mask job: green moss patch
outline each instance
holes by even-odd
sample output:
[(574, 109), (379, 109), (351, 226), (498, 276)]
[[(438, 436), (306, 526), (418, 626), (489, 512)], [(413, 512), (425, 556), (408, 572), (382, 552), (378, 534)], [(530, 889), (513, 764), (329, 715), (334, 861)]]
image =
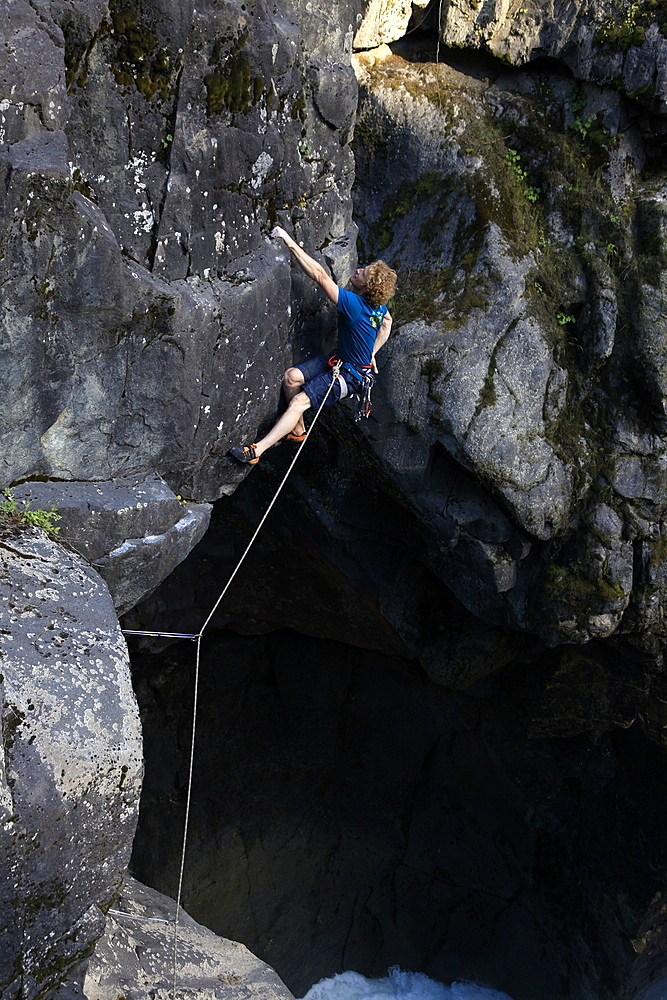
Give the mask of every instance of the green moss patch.
[(250, 63), (244, 50), (247, 42), (247, 31), (234, 38), (223, 38), (216, 40), (208, 63), (212, 68), (210, 73), (205, 77), (207, 100), (207, 111), (210, 116), (225, 113), (246, 113), (261, 100), (265, 90), (264, 80), (258, 76), (253, 76)]
[(610, 45), (626, 51), (632, 46), (641, 46), (644, 41), (647, 27), (656, 22), (664, 35), (667, 28), (667, 0), (619, 0), (615, 0), (608, 15), (598, 28), (594, 37), (594, 43)]
[(136, 9), (130, 6), (123, 6), (122, 0), (110, 0), (111, 27), (109, 31), (110, 47), (107, 58), (111, 69), (118, 84), (123, 87), (134, 86), (149, 102), (156, 98), (163, 102), (174, 96), (176, 78), (182, 64), (182, 56), (173, 53), (166, 47), (160, 46), (153, 32), (145, 25), (140, 22)]

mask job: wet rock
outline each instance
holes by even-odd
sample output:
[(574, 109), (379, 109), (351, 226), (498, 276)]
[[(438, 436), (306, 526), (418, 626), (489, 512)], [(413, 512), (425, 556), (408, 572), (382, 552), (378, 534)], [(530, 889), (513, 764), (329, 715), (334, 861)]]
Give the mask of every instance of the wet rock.
[(184, 504), (156, 475), (137, 482), (130, 479), (107, 482), (81, 483), (27, 483), (13, 489), (12, 495), (20, 507), (58, 511), (59, 517), (59, 538), (67, 542), (94, 565), (109, 587), (118, 614), (123, 615), (159, 585), (187, 555), (202, 537), (209, 524), (211, 508), (208, 504)]
[(2, 607), (0, 628), (3, 755), (0, 790), (3, 877), (0, 886), (0, 983), (8, 996), (34, 997), (58, 985), (67, 971), (79, 965), (105, 927), (102, 910), (110, 903), (126, 867), (136, 824), (143, 765), (138, 713), (131, 683), (127, 651), (105, 583), (80, 557), (54, 543), (36, 528), (13, 534), (5, 530), (0, 541)]
[(104, 935), (97, 944), (89, 963), (84, 985), (86, 1000), (116, 1000), (120, 995), (129, 1000), (143, 1000), (148, 995), (160, 1000), (185, 1000), (193, 992), (207, 1000), (231, 1000), (248, 995), (265, 1000), (292, 1000), (292, 995), (272, 969), (253, 955), (242, 944), (222, 938), (195, 921), (183, 909), (179, 910), (176, 952), (177, 958), (175, 988), (173, 978), (175, 904), (173, 900), (127, 876), (108, 915)]
[[(565, 647), (561, 653), (549, 685), (540, 704), (536, 707), (530, 727), (531, 736), (543, 738), (560, 738), (585, 733), (598, 734), (620, 727), (626, 728), (633, 724), (647, 701), (650, 685), (650, 662), (632, 655), (632, 651), (614, 646), (606, 647), (598, 642), (591, 642), (583, 649)], [(592, 639), (596, 636), (591, 628)], [(602, 630), (601, 636), (608, 634)]]
[(633, 938), (633, 946), (638, 956), (633, 969), (627, 989), (627, 996), (633, 1000), (658, 1000), (665, 995), (667, 984), (667, 973), (665, 969), (665, 960), (667, 945), (667, 902), (664, 891), (659, 891), (652, 901)]

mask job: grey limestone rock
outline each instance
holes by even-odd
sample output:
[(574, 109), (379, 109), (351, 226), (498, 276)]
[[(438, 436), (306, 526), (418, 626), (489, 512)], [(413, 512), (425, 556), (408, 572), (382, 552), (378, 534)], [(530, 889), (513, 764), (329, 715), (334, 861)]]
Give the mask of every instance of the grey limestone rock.
[(0, 886), (0, 986), (5, 997), (33, 998), (58, 985), (68, 971), (80, 964), (104, 928), (103, 908), (108, 906), (125, 871), (134, 834), (143, 766), (139, 717), (131, 683), (127, 651), (106, 585), (81, 557), (62, 548), (35, 528), (15, 534), (5, 530), (0, 541), (0, 649), (3, 747), (0, 798), (3, 874)]
[(182, 503), (158, 476), (149, 476), (144, 479), (86, 483), (37, 482), (24, 484), (13, 489), (12, 495), (20, 506), (57, 511), (61, 519), (58, 525), (60, 538), (70, 544), (94, 566), (107, 583), (119, 615), (123, 615), (144, 598), (166, 578), (203, 536), (210, 520), (211, 504)]
[(450, 0), (441, 7), (441, 35), (445, 44), (475, 49), (482, 48), (518, 66), (546, 56), (567, 65), (577, 78), (601, 84), (613, 84), (648, 104), (652, 110), (662, 115), (667, 111), (667, 40), (663, 34), (664, 24), (657, 24), (655, 10), (600, 0), (582, 6), (566, 0), (548, 0), (538, 6), (515, 9), (502, 0), (495, 0), (481, 6), (472, 0)]
[(204, 1000), (236, 1000), (250, 995), (260, 1000), (292, 1000), (292, 995), (273, 970), (249, 952), (244, 945), (218, 936), (191, 918), (181, 909), (178, 916), (176, 982), (173, 990), (174, 933), (175, 901), (127, 876), (109, 912), (104, 934), (97, 944), (89, 963), (84, 985), (86, 1000), (116, 1000), (120, 995), (129, 1000), (143, 1000), (147, 995), (159, 1000), (184, 1000), (195, 993)]
[(584, 642), (612, 635), (619, 627), (630, 601), (635, 581), (633, 569), (633, 545), (625, 536), (623, 521), (614, 510), (602, 502), (591, 510), (577, 529), (568, 534), (548, 563), (531, 595), (531, 606), (527, 616), (535, 630), (555, 646), (560, 642)]
[(350, 227), (353, 159), (347, 143), (356, 101), (356, 83), (348, 62), (354, 15), (345, 3), (335, 10), (336, 29), (322, 46), (321, 30), (304, 26), (305, 52), (297, 18), (310, 19), (300, 4), (288, 9), (232, 3), (181, 6), (150, 0), (139, 8), (107, 3), (53, 4), (13, 4), (5, 21), (0, 100), (1, 245), (3, 308), (0, 336), (7, 380), (0, 417), (5, 433), (0, 476), (3, 485), (28, 478), (100, 480), (158, 472), (182, 495), (213, 499), (236, 487), (240, 474), (227, 466), (226, 451), (240, 438), (254, 437), (259, 423), (274, 416), (280, 373), (292, 359), (290, 316), (292, 293), (287, 256), (265, 236), (278, 219), (313, 248), (344, 236)]
[[(598, 140), (623, 130), (627, 107), (617, 96), (605, 108), (607, 92), (581, 91), (576, 105), (571, 86), (555, 67), (517, 75), (497, 69), (487, 78), (465, 76), (450, 53), (450, 65), (412, 64), (387, 48), (355, 58), (363, 93), (357, 129), (359, 173), (374, 181), (355, 192), (366, 255), (383, 254), (403, 278), (394, 307), (394, 332), (380, 359), (381, 377), (375, 393), (380, 424), (363, 427), (368, 443), (432, 531), (430, 565), (472, 613), (536, 632), (550, 643), (581, 642), (643, 627), (659, 628), (664, 613), (662, 559), (666, 498), (664, 426), (665, 373), (662, 299), (666, 265), (663, 182), (642, 185), (632, 226), (620, 216), (614, 179), (623, 173), (617, 153), (609, 152), (606, 177), (592, 176), (572, 135), (602, 115), (605, 123)], [(470, 537), (468, 502), (453, 503), (458, 488), (438, 485), (443, 453), (472, 476), (486, 496), (481, 507), (501, 511), (508, 527), (497, 537)], [(559, 136), (557, 147), (536, 138), (547, 123)]]

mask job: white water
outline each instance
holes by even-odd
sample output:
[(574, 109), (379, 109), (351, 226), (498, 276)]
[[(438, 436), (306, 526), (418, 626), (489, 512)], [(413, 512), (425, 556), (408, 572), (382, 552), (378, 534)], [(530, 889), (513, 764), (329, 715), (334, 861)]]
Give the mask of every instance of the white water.
[(345, 972), (320, 981), (309, 990), (303, 1000), (450, 1000), (511, 1000), (507, 994), (470, 983), (457, 982), (447, 986), (432, 979), (424, 974), (402, 971), (397, 966), (391, 968), (387, 977), (379, 979), (369, 979), (355, 972)]

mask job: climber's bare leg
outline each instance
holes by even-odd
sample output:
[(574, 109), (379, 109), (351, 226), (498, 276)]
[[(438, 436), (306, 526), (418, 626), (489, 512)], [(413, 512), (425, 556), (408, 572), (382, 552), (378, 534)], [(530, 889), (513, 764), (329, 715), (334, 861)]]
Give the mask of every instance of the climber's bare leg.
[[(283, 381), (283, 392), (288, 404), (301, 389), (304, 383), (304, 376), (300, 369), (293, 367), (285, 370)], [(290, 428), (286, 433), (292, 432), (297, 435), (305, 433), (305, 427), (302, 414), (294, 428)]]
[(287, 409), (268, 433), (255, 446), (255, 453), (258, 458), (269, 448), (280, 440), (287, 434), (292, 432), (296, 433), (299, 426), (303, 428), (303, 414), (311, 405), (311, 401), (305, 392), (296, 391), (292, 396)]

